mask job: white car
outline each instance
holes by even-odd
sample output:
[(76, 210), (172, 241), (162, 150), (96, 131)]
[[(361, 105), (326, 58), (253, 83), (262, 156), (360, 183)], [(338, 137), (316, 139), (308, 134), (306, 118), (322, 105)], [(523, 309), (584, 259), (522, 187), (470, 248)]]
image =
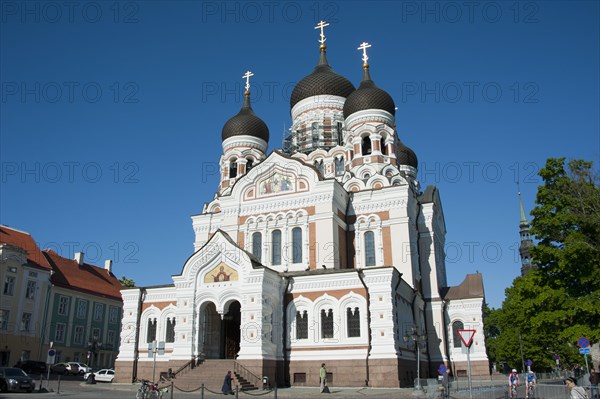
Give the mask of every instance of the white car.
[(78, 370), (78, 374), (83, 375), (86, 373), (91, 373), (92, 369), (92, 368), (83, 363), (75, 362), (69, 362), (70, 365), (75, 366), (74, 369)]
[[(112, 382), (114, 378), (114, 373), (115, 373), (113, 369), (103, 369), (93, 373), (95, 380), (95, 381), (104, 382)], [(88, 379), (92, 373), (87, 372), (89, 373), (84, 374), (84, 380)]]

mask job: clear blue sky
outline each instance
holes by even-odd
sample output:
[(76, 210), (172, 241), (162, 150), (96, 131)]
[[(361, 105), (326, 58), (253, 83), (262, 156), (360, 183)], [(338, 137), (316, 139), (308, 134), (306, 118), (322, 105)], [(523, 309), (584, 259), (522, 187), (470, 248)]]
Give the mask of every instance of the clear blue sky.
[(450, 284), (459, 284), (467, 272), (483, 272), (488, 303), (500, 307), (505, 289), (521, 271), (517, 253), (519, 213), (516, 180), (520, 180), (527, 214), (531, 210), (540, 180), (536, 173), (548, 157), (584, 158), (598, 164), (600, 156), (599, 123), (599, 3), (595, 1), (470, 2), (253, 2), (133, 1), (20, 2), (3, 0), (0, 4), (1, 84), (0, 144), (1, 166), (0, 222), (31, 233), (42, 248), (53, 248), (66, 257), (84, 249), (90, 262), (101, 265), (105, 259), (113, 258), (115, 275), (131, 277), (140, 285), (168, 284), (194, 250), (191, 220), (215, 194), (223, 124), (241, 108), (244, 71), (253, 71), (253, 108), (271, 129), (270, 150), (281, 147), (282, 129), (290, 126), (289, 97), (294, 84), (313, 70), (318, 58), (318, 31), (312, 27), (323, 18), (332, 24), (326, 29), (329, 60), (334, 69), (358, 86), (361, 76), (361, 54), (356, 49), (363, 40), (373, 44), (369, 54), (372, 78), (396, 101), (398, 136), (419, 155), (421, 185), (436, 184), (441, 192), (447, 226), (447, 270)]

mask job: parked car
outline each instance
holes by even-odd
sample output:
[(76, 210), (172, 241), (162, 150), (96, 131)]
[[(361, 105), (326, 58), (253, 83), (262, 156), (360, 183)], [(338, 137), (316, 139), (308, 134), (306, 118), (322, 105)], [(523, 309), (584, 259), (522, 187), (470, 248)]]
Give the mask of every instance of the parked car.
[(21, 369), (17, 368), (2, 367), (0, 370), (0, 392), (24, 391), (28, 392), (32, 392), (35, 388), (35, 384), (34, 380)]
[(52, 365), (50, 368), (52, 373), (61, 374), (63, 374), (68, 375), (66, 374), (74, 375), (78, 374), (79, 371), (77, 366), (69, 363), (59, 363)]
[(88, 373), (84, 374), (84, 380), (86, 380), (91, 377), (89, 375), (93, 374), (96, 381), (103, 382), (112, 382), (114, 378), (114, 373), (115, 373), (113, 369), (102, 369), (93, 373)]
[(41, 361), (36, 361), (29, 360), (22, 362), (18, 362), (14, 367), (22, 369), (24, 371), (28, 374), (44, 374), (47, 372), (47, 368), (46, 363)]
[(74, 368), (78, 370), (78, 374), (80, 375), (84, 375), (86, 373), (90, 373), (92, 370), (92, 368), (83, 363), (75, 362), (69, 362), (70, 365)]

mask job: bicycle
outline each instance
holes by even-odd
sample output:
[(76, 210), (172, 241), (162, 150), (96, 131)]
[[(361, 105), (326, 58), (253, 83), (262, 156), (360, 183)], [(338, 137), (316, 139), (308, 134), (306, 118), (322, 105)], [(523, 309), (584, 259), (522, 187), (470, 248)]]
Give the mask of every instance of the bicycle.
[(142, 384), (138, 390), (136, 394), (136, 399), (162, 399), (164, 393), (168, 392), (168, 387), (164, 387), (160, 388), (158, 384), (154, 384), (147, 380), (142, 380)]
[(526, 398), (530, 399), (534, 399), (535, 397), (535, 384), (533, 383), (528, 383), (528, 389), (527, 393)]
[(512, 383), (510, 386), (510, 398), (512, 399), (516, 399), (517, 397), (517, 385), (516, 383)]

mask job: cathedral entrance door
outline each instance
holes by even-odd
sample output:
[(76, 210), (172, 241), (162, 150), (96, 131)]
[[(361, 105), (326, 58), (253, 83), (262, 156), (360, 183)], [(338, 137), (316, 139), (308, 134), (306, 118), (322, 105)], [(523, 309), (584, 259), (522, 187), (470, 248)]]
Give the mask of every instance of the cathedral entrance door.
[(240, 349), (240, 338), (241, 316), (241, 304), (237, 301), (235, 301), (229, 305), (229, 311), (223, 316), (222, 330), (221, 357), (225, 359), (235, 359)]

